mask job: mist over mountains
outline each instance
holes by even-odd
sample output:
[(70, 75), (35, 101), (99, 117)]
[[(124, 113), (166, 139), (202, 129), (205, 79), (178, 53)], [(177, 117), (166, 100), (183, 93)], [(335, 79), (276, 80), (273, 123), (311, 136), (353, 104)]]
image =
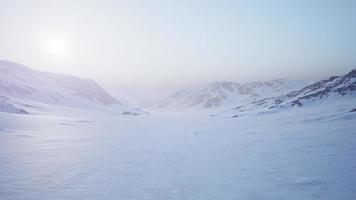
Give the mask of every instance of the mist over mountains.
[(212, 82), (199, 89), (191, 89), (179, 90), (165, 97), (143, 101), (144, 97), (138, 93), (134, 96), (128, 97), (130, 93), (129, 89), (117, 95), (122, 97), (123, 101), (116, 99), (94, 81), (89, 79), (85, 79), (69, 75), (37, 71), (23, 65), (8, 61), (0, 61), (0, 83), (1, 111), (8, 112), (25, 114), (29, 113), (26, 109), (33, 107), (38, 103), (49, 105), (88, 109), (95, 108), (115, 106), (122, 108), (129, 108), (130, 102), (136, 100), (143, 109), (147, 109), (153, 112), (165, 111), (206, 110), (221, 110), (232, 109), (228, 112), (234, 112), (233, 116), (237, 116), (237, 113), (246, 113), (246, 111), (253, 111), (269, 110), (288, 107), (298, 107), (326, 100), (341, 101), (346, 99), (355, 98), (355, 93), (356, 83), (354, 70), (342, 76), (334, 76), (320, 81), (316, 81), (277, 79), (269, 81), (259, 81), (242, 83), (222, 81), (216, 82)]
[[(153, 98), (140, 108), (130, 107), (131, 102), (146, 98), (144, 94), (136, 93), (127, 88), (125, 92), (117, 91), (123, 98), (115, 98), (93, 80), (67, 75), (36, 71), (12, 62), (0, 61), (0, 163), (3, 167), (0, 173), (0, 184), (5, 192), (0, 197), (17, 200), (25, 196), (34, 199), (83, 199), (83, 195), (92, 199), (183, 199), (176, 191), (186, 191), (189, 199), (220, 199), (231, 192), (230, 199), (255, 199), (256, 187), (263, 189), (257, 199), (262, 199), (266, 196), (275, 199), (309, 199), (313, 197), (336, 199), (347, 196), (354, 200), (354, 190), (346, 185), (354, 185), (355, 163), (352, 159), (355, 153), (356, 85), (356, 69), (344, 74), (310, 82), (284, 79), (240, 83), (223, 81), (210, 83), (202, 87), (176, 91), (164, 98)], [(132, 94), (131, 98), (124, 98)]]
[(200, 89), (194, 90), (180, 90), (169, 96), (158, 101), (153, 107), (159, 109), (173, 109), (177, 110), (182, 109), (190, 109), (194, 108), (201, 109), (219, 107), (230, 107), (240, 103), (245, 103), (269, 97), (281, 95), (306, 85), (309, 81), (302, 81), (282, 79), (276, 79), (271, 81), (264, 81), (241, 83), (221, 81), (219, 82), (213, 82)]

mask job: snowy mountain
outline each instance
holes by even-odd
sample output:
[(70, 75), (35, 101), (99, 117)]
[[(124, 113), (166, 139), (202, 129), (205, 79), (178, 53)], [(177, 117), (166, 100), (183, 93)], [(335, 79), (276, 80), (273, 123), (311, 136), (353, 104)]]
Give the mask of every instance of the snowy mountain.
[(19, 64), (7, 61), (0, 61), (0, 94), (12, 99), (29, 100), (48, 104), (65, 106), (80, 107), (99, 105), (104, 105), (121, 104), (112, 97), (95, 82), (89, 79), (84, 79), (68, 75), (36, 71)]
[(9, 61), (0, 61), (0, 111), (4, 112), (19, 113), (27, 113), (26, 109), (35, 107), (38, 105), (48, 105), (77, 108), (92, 108), (113, 106), (117, 108), (123, 107), (121, 103), (111, 96), (94, 81), (89, 79), (84, 79), (69, 75), (37, 71), (25, 66)]
[(295, 89), (306, 85), (307, 81), (300, 81), (280, 79), (270, 81), (252, 82), (242, 84), (233, 82), (214, 82), (199, 90), (182, 90), (177, 92), (172, 95), (157, 102), (154, 107), (159, 109), (164, 108), (182, 109), (195, 108), (200, 108), (227, 107), (236, 105), (236, 103), (246, 103), (273, 96), (285, 94)]
[[(232, 110), (228, 111), (231, 115), (238, 116), (250, 112), (262, 112), (277, 111), (280, 109), (286, 109), (294, 107), (303, 107), (309, 105), (331, 104), (343, 104), (345, 108), (345, 106), (349, 107), (350, 111), (356, 107), (356, 68), (350, 72), (342, 76), (333, 76), (323, 80), (313, 83), (302, 88), (298, 90), (292, 91), (287, 94), (263, 99), (245, 105), (241, 104), (237, 106)], [(340, 105), (338, 106), (340, 109)]]

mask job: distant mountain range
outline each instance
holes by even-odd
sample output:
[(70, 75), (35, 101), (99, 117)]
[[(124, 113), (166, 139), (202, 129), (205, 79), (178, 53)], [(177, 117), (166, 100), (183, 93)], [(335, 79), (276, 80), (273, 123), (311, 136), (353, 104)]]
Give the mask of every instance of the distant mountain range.
[(95, 82), (93, 80), (80, 78), (74, 76), (68, 75), (37, 71), (25, 66), (13, 62), (5, 61), (0, 61), (0, 110), (5, 112), (26, 113), (24, 109), (17, 108), (17, 104), (21, 104), (31, 102), (37, 102), (52, 105), (71, 107), (90, 108), (90, 107), (101, 106), (120, 105), (122, 104), (110, 95)]
[(197, 108), (199, 109), (221, 107), (231, 107), (237, 104), (242, 104), (266, 98), (285, 94), (289, 92), (307, 85), (308, 81), (303, 81), (280, 79), (275, 79), (277, 80), (244, 83), (226, 82), (213, 82), (198, 90), (181, 90), (165, 98), (160, 100), (153, 105), (152, 108), (163, 109), (175, 109), (179, 110)]
[(319, 104), (327, 105), (331, 104), (340, 103), (349, 108), (350, 112), (356, 111), (356, 68), (348, 73), (342, 76), (333, 76), (323, 80), (315, 82), (304, 87), (300, 89), (292, 91), (286, 94), (272, 97), (266, 98), (246, 104), (240, 104), (229, 110), (223, 112), (227, 113), (231, 116), (236, 117), (244, 115), (247, 113), (254, 113), (258, 112), (261, 113), (266, 112), (277, 111), (281, 109), (288, 109), (298, 107), (302, 107), (310, 105), (321, 105)]
[(302, 106), (309, 103), (327, 98), (354, 95), (356, 94), (355, 89), (356, 91), (356, 70), (352, 70), (352, 71), (343, 76), (333, 76), (329, 78), (323, 80), (309, 85), (299, 90), (294, 91), (282, 96), (269, 98), (270, 99), (265, 99), (254, 103), (263, 106), (268, 106), (268, 108), (274, 108), (280, 106), (286, 105), (295, 106)]
[[(192, 90), (181, 90), (169, 96), (156, 101), (151, 102), (146, 106), (152, 109), (169, 110), (208, 110), (221, 111), (225, 115), (236, 117), (250, 113), (276, 111), (283, 108), (303, 107), (307, 105), (314, 105), (318, 103), (347, 100), (349, 102), (355, 102), (356, 92), (356, 69), (342, 76), (335, 76), (316, 82), (279, 79), (268, 81), (241, 83), (221, 81), (219, 82), (213, 82), (200, 89)], [(0, 61), (0, 112), (28, 114), (31, 109), (36, 108), (37, 105), (51, 105), (63, 107), (82, 108), (99, 108), (113, 106), (117, 109), (121, 110), (121, 114), (126, 115), (137, 115), (143, 110), (138, 109), (134, 110), (123, 104), (110, 95), (93, 80), (80, 78), (74, 76), (68, 75), (37, 71), (30, 68), (13, 62), (5, 61)], [(356, 109), (355, 103), (349, 108)]]

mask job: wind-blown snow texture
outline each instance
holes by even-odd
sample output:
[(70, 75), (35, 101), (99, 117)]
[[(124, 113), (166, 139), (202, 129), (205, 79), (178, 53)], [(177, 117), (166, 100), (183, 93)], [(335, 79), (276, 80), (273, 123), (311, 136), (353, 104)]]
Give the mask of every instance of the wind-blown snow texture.
[(23, 109), (18, 108), (14, 105), (8, 102), (9, 100), (9, 98), (2, 96), (0, 96), (0, 112), (16, 113), (23, 114), (28, 114), (28, 112)]
[(198, 199), (212, 200), (219, 199), (282, 199), (286, 200), (313, 199), (327, 200), (336, 199), (351, 200), (356, 198), (355, 186), (356, 182), (356, 126), (356, 112), (350, 112), (330, 117), (324, 108), (310, 110), (303, 108), (287, 112), (233, 119), (213, 119), (192, 113), (185, 115), (159, 115), (128, 118), (95, 113), (69, 118), (8, 114), (0, 113), (0, 199), (12, 200), (33, 199), (43, 200), (54, 199), (143, 199)]

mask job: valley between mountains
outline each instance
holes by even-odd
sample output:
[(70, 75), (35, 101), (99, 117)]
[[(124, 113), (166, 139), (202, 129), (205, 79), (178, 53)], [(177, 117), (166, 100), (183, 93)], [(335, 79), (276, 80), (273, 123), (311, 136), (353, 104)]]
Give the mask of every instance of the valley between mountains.
[(68, 75), (41, 72), (10, 61), (0, 61), (0, 197), (7, 200), (48, 199), (188, 199), (288, 199), (292, 200), (307, 199), (355, 199), (356, 169), (356, 70), (314, 81), (280, 79), (246, 83), (224, 82), (213, 82), (201, 88), (178, 91), (139, 107), (124, 103), (110, 94), (95, 81)]

